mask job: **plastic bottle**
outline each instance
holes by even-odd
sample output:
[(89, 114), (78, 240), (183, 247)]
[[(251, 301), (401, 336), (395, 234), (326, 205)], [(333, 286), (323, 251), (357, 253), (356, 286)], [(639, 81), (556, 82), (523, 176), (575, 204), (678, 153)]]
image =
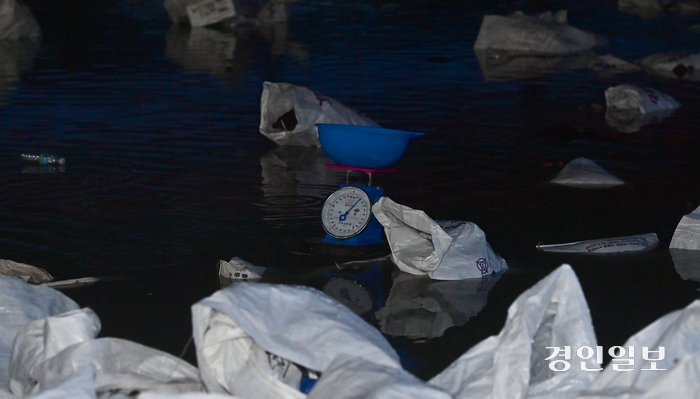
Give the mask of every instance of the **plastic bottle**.
[(65, 158), (57, 158), (55, 155), (43, 153), (38, 155), (25, 154), (21, 154), (22, 159), (29, 162), (33, 162), (37, 163), (41, 165), (50, 165), (54, 164), (63, 165), (65, 164)]

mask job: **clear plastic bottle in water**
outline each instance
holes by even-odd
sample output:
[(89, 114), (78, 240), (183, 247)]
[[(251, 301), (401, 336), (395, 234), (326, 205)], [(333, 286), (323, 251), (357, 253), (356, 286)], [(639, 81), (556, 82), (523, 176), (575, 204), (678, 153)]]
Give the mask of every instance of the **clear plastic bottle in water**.
[(65, 158), (59, 158), (54, 155), (50, 154), (43, 153), (38, 155), (26, 154), (21, 154), (22, 159), (28, 162), (38, 163), (40, 165), (54, 165), (56, 164), (61, 165), (65, 165)]

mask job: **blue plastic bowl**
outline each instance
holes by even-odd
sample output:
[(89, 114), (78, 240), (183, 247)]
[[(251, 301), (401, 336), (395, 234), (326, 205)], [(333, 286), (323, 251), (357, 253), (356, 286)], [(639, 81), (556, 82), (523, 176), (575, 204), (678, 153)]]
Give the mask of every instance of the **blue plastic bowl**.
[(316, 123), (318, 129), (320, 144), (325, 154), (332, 160), (338, 164), (351, 167), (373, 169), (387, 168), (397, 162), (404, 154), (410, 139), (424, 135), (420, 133), (367, 126)]

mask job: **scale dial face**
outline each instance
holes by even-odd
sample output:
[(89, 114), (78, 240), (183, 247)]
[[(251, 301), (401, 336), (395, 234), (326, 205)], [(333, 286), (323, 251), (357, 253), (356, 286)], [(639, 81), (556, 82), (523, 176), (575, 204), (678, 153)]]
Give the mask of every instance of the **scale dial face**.
[(347, 186), (340, 189), (331, 194), (325, 202), (322, 209), (322, 224), (325, 231), (331, 236), (340, 239), (346, 239), (357, 235), (362, 232), (371, 220), (372, 213), (371, 209), (372, 205), (369, 197), (366, 192), (357, 187)]

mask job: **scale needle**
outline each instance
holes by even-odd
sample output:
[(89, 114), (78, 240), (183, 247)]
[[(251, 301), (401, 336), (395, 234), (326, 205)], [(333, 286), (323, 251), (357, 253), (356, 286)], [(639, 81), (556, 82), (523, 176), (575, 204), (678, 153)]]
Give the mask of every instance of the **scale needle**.
[(361, 198), (357, 200), (344, 214), (340, 215), (339, 220), (341, 222), (346, 220), (347, 216), (352, 209), (361, 201)]

